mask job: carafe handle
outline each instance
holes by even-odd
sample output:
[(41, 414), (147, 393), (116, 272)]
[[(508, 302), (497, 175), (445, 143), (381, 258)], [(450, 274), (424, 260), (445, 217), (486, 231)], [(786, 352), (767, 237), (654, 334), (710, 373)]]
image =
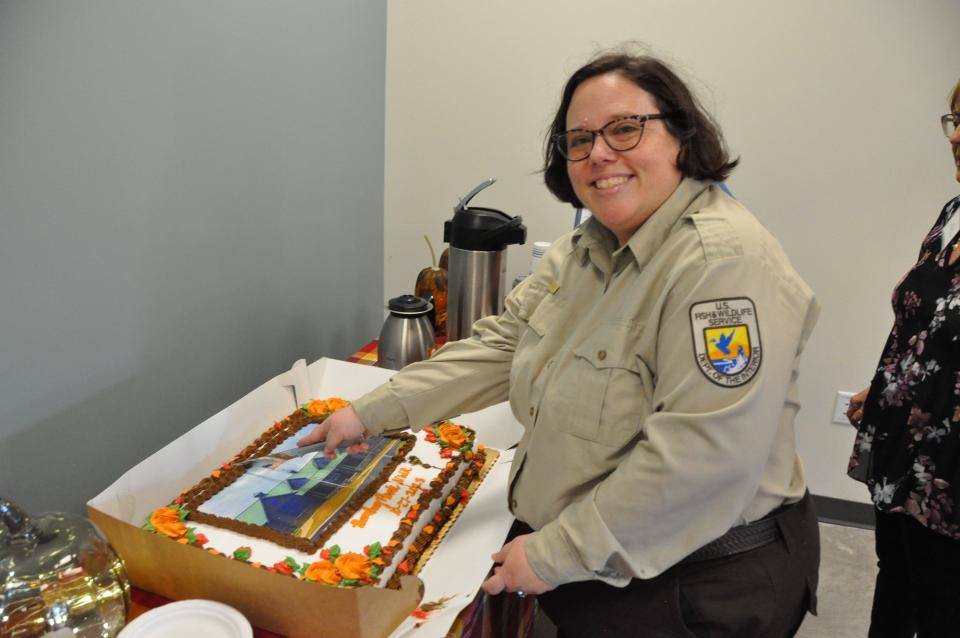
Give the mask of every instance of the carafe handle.
[(454, 211), (458, 211), (465, 210), (470, 200), (480, 192), (496, 182), (496, 178), (489, 178), (470, 191), (467, 195), (460, 199), (460, 200)]
[[(521, 216), (516, 216), (498, 227), (488, 230), (479, 237), (478, 242), (487, 242), (521, 226), (523, 221)], [(523, 243), (523, 239), (521, 239), (519, 243)], [(514, 243), (508, 241), (504, 243)]]

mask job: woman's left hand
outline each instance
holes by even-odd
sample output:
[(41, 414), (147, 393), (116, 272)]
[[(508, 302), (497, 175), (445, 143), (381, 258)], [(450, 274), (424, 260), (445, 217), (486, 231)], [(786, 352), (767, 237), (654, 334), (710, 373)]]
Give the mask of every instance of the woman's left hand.
[(525, 545), (530, 535), (521, 535), (504, 545), (499, 552), (492, 555), (493, 562), (501, 564), (494, 568), (494, 574), (481, 584), (485, 592), (491, 595), (499, 594), (504, 591), (511, 592), (522, 592), (526, 594), (538, 594), (553, 590), (555, 586), (542, 581), (534, 572), (530, 566), (526, 556)]
[(870, 390), (870, 386), (868, 386), (861, 391), (851, 397), (849, 403), (846, 413), (848, 420), (852, 425), (857, 426), (860, 424), (863, 414), (863, 406)]

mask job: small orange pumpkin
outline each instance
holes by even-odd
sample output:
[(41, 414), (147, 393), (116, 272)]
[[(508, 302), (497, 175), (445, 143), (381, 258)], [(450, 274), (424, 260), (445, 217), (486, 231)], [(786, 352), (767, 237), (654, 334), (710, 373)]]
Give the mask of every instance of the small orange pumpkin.
[(424, 299), (432, 298), (435, 310), (434, 319), (434, 329), (437, 337), (445, 336), (446, 332), (447, 300), (448, 285), (447, 270), (436, 265), (436, 259), (434, 250), (428, 236), (424, 236), (431, 254), (432, 266), (422, 269), (417, 278), (415, 288), (415, 295)]

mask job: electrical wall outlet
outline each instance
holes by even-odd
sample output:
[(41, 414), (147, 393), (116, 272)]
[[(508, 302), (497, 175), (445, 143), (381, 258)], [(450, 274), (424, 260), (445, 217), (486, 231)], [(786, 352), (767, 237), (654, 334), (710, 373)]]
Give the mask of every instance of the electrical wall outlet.
[(833, 413), (832, 422), (837, 424), (850, 425), (850, 423), (846, 415), (846, 412), (849, 406), (850, 401), (854, 394), (854, 392), (838, 391), (836, 396)]

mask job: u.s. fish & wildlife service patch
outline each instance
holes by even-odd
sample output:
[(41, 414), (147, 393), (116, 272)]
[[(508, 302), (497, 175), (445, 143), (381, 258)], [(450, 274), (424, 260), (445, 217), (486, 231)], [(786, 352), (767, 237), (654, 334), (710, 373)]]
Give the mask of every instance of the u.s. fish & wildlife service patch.
[(729, 387), (741, 386), (753, 378), (759, 369), (763, 357), (755, 306), (748, 297), (710, 300), (693, 304), (690, 308), (690, 319), (696, 359), (699, 368), (709, 380), (718, 385)]

